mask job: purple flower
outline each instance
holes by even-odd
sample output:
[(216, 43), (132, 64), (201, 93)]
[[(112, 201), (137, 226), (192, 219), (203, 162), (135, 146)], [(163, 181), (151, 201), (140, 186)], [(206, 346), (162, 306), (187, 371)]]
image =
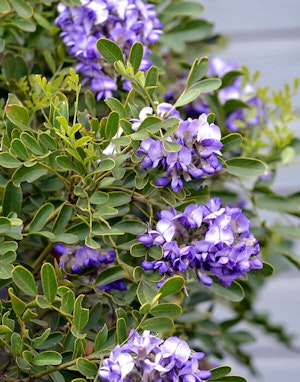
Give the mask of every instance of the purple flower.
[(90, 82), (91, 90), (97, 94), (97, 99), (112, 96), (112, 91), (117, 90), (116, 79), (110, 77), (105, 68), (104, 61), (97, 50), (96, 43), (99, 38), (105, 37), (114, 41), (119, 44), (126, 57), (129, 56), (130, 49), (133, 43), (138, 41), (144, 44), (144, 55), (140, 70), (147, 70), (151, 64), (149, 57), (151, 51), (148, 46), (157, 42), (161, 33), (162, 25), (158, 19), (153, 5), (145, 3), (139, 0), (81, 0), (82, 5), (70, 7), (60, 2), (57, 9), (59, 14), (55, 22), (61, 27), (62, 31), (60, 35), (68, 49), (70, 55), (76, 57), (78, 61), (76, 68), (84, 77), (83, 83)]
[[(232, 281), (252, 270), (262, 268), (262, 261), (258, 258), (259, 252), (259, 243), (250, 231), (250, 222), (240, 208), (221, 207), (221, 199), (214, 197), (203, 206), (192, 204), (186, 207), (183, 212), (177, 212), (174, 208), (170, 211), (164, 210), (157, 215), (160, 219), (157, 223), (156, 228), (162, 224), (168, 227), (172, 227), (172, 233), (168, 239), (161, 242), (163, 253), (162, 258), (142, 263), (142, 267), (146, 270), (153, 270), (158, 269), (161, 274), (170, 275), (185, 272), (188, 268), (194, 269), (201, 282), (206, 285), (212, 285), (212, 280), (209, 274), (215, 275), (224, 286), (230, 286)], [(144, 236), (140, 235), (139, 240), (145, 244)], [(155, 245), (153, 241), (147, 241), (148, 246)]]
[[(184, 121), (180, 118), (170, 104), (160, 104), (157, 109), (162, 113), (167, 113), (167, 118), (172, 115), (180, 119), (180, 127), (170, 136), (163, 138), (166, 141), (180, 144), (181, 148), (175, 152), (166, 151), (164, 147), (163, 141), (149, 138), (142, 142), (136, 153), (144, 156), (141, 162), (141, 167), (145, 169), (157, 169), (163, 171), (163, 174), (156, 179), (156, 186), (164, 186), (171, 184), (172, 191), (177, 192), (182, 189), (185, 182), (211, 175), (221, 170), (222, 166), (218, 160), (218, 156), (222, 155), (220, 151), (222, 147), (221, 139), (221, 135), (219, 127), (212, 123), (208, 123), (206, 114), (200, 115), (198, 119), (194, 120), (190, 119)], [(134, 120), (134, 129), (137, 129), (142, 120)], [(147, 116), (141, 112), (139, 117), (143, 118)], [(151, 109), (147, 108), (147, 114)]]
[(129, 382), (137, 380), (148, 382), (153, 381), (161, 382), (174, 381), (180, 381), (189, 382), (193, 381), (201, 382), (211, 377), (211, 372), (207, 370), (199, 370), (199, 361), (205, 357), (205, 353), (198, 353), (193, 351), (186, 342), (175, 336), (169, 338), (164, 341), (152, 334), (148, 331), (144, 331), (141, 336), (138, 332), (131, 331), (128, 342), (116, 347), (110, 354), (109, 358), (104, 359), (98, 373), (102, 380), (107, 381)]

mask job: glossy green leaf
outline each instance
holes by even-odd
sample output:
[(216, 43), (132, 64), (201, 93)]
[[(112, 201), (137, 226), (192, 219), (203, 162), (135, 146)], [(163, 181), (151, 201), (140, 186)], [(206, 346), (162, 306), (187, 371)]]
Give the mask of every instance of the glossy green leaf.
[(184, 278), (180, 276), (173, 276), (165, 281), (164, 283), (159, 289), (158, 293), (160, 293), (161, 297), (162, 298), (167, 296), (176, 294), (180, 292), (184, 286)]
[(22, 130), (27, 129), (28, 129), (29, 117), (29, 115), (27, 109), (23, 106), (15, 104), (11, 105), (9, 104), (5, 107), (5, 111), (8, 118), (11, 122)]
[(85, 358), (79, 358), (76, 363), (77, 368), (81, 374), (87, 377), (88, 378), (95, 378), (95, 377), (97, 374), (99, 367), (97, 364)]
[(7, 152), (0, 152), (0, 166), (4, 167), (5, 168), (17, 168), (21, 166), (23, 164), (19, 160), (9, 153)]
[(54, 206), (50, 203), (44, 203), (46, 204), (42, 205), (36, 213), (31, 222), (29, 226), (29, 232), (37, 232), (41, 231), (46, 224), (48, 220), (52, 215), (54, 211)]
[(84, 297), (83, 293), (76, 298), (74, 305), (73, 318), (73, 323), (75, 328), (76, 328), (80, 333), (86, 324), (87, 324), (89, 316), (89, 309), (85, 308), (82, 307), (82, 302)]
[(164, 317), (153, 317), (155, 318), (150, 318), (145, 320), (141, 325), (141, 326), (144, 330), (148, 330), (152, 332), (157, 332), (161, 333), (162, 332), (166, 332), (172, 329), (173, 327), (173, 322), (171, 319)]
[(32, 364), (36, 366), (49, 366), (49, 365), (53, 366), (60, 365), (62, 362), (62, 355), (55, 351), (53, 351), (48, 350), (44, 351), (35, 355), (32, 361)]
[(36, 284), (33, 275), (29, 270), (24, 267), (20, 265), (19, 265), (14, 268), (14, 269), (12, 273), (12, 277), (13, 281), (20, 290), (24, 293), (30, 296), (34, 297), (38, 294)]
[(201, 93), (209, 93), (215, 90), (216, 90), (220, 87), (222, 83), (220, 79), (216, 78), (208, 78), (195, 83), (188, 88), (188, 91), (195, 90), (199, 91)]
[(137, 73), (141, 64), (143, 58), (144, 52), (143, 44), (139, 42), (136, 42), (132, 45), (129, 56), (129, 61), (133, 67), (134, 73)]
[(141, 243), (136, 243), (131, 246), (130, 251), (131, 256), (136, 257), (145, 257), (146, 252), (147, 250), (145, 246)]
[(4, 216), (8, 216), (11, 212), (15, 212), (18, 216), (20, 213), (22, 204), (23, 196), (22, 190), (20, 186), (19, 187), (15, 186), (11, 180), (7, 182), (7, 184), (4, 191), (3, 202), (3, 208), (2, 212)]
[(109, 194), (101, 191), (96, 191), (95, 193), (91, 195), (90, 199), (90, 203), (93, 204), (97, 204), (95, 205), (101, 204), (105, 204), (109, 199)]
[(174, 318), (179, 317), (182, 313), (182, 309), (180, 305), (169, 303), (160, 303), (151, 309), (151, 314), (156, 317), (165, 317)]
[(54, 267), (49, 263), (45, 263), (42, 265), (41, 272), (41, 278), (43, 290), (45, 296), (51, 304), (54, 300), (56, 296), (58, 285), (58, 284)]
[(48, 170), (40, 164), (36, 164), (30, 167), (21, 167), (16, 170), (12, 177), (14, 185), (19, 187), (20, 183), (21, 183), (25, 181), (31, 183), (48, 173)]
[(32, 345), (34, 348), (38, 348), (37, 347), (45, 342), (49, 336), (51, 332), (51, 328), (47, 328), (42, 334), (42, 335), (35, 337), (32, 340)]
[(264, 174), (266, 170), (266, 168), (265, 164), (261, 161), (257, 159), (251, 158), (247, 158), (239, 157), (241, 158), (236, 158), (228, 159), (226, 162), (227, 171), (231, 174), (236, 176), (247, 177), (256, 177), (260, 176)]
[(0, 244), (0, 252), (2, 255), (2, 257), (5, 253), (13, 251), (16, 251), (18, 247), (18, 243), (14, 241), (5, 241), (1, 243)]
[(210, 291), (219, 296), (226, 299), (234, 302), (238, 302), (242, 300), (244, 297), (244, 291), (241, 285), (235, 281), (233, 281), (230, 287), (225, 287), (220, 284), (219, 280), (214, 276), (210, 276), (212, 277), (214, 281), (212, 285), (208, 287), (207, 287)]
[(108, 39), (104, 38), (100, 38), (97, 42), (97, 48), (99, 52), (106, 61), (113, 65), (117, 61), (121, 61), (125, 66), (125, 62), (122, 50), (120, 48), (116, 43)]
[(9, 327), (5, 325), (0, 324), (0, 336), (1, 334), (12, 333), (12, 329)]
[(97, 286), (104, 286), (110, 283), (118, 280), (125, 277), (126, 275), (125, 271), (119, 266), (113, 266), (113, 267), (103, 270), (97, 277), (95, 284)]

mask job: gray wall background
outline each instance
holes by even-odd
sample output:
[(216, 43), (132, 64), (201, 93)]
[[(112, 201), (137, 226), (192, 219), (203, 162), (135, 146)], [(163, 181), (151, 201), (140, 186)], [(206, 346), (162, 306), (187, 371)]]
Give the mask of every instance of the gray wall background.
[[(292, 84), (295, 77), (300, 77), (300, 0), (199, 0), (206, 7), (203, 17), (215, 24), (215, 31), (229, 36), (230, 42), (225, 50), (220, 52), (217, 56), (237, 62), (241, 65), (246, 65), (252, 74), (258, 69), (261, 73), (258, 85), (267, 86), (277, 90), (281, 89), (285, 83)], [(260, 311), (269, 313), (272, 323), (284, 324), (290, 333), (294, 336), (296, 345), (300, 348), (300, 272), (294, 269), (290, 269), (275, 276), (268, 281), (263, 289), (255, 307)], [(244, 368), (229, 359), (225, 360), (233, 367), (233, 373), (246, 376), (249, 382), (295, 382), (300, 381), (300, 355), (289, 351), (275, 341), (257, 331), (256, 335), (258, 342), (254, 344), (249, 344), (246, 349), (255, 357), (255, 365), (260, 372), (259, 376), (253, 376), (246, 372)], [(276, 188), (278, 192), (286, 193), (300, 189), (300, 167), (299, 163), (294, 166), (279, 172), (276, 182)], [(300, 95), (298, 94), (294, 100), (295, 109), (300, 113)], [(300, 121), (292, 124), (296, 134), (300, 138)], [(217, 313), (226, 316), (227, 312), (223, 310)]]

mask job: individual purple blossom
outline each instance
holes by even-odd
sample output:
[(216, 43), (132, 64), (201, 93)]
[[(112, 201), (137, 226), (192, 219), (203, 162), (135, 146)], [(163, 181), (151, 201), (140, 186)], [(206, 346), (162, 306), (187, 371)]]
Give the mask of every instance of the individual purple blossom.
[(161, 33), (162, 25), (158, 19), (153, 5), (139, 0), (81, 0), (82, 5), (70, 7), (60, 2), (57, 9), (59, 14), (55, 21), (58, 26), (62, 29), (60, 36), (67, 47), (70, 55), (75, 57), (78, 61), (76, 68), (83, 76), (83, 83), (89, 82), (91, 90), (97, 94), (97, 99), (111, 96), (113, 91), (117, 90), (116, 78), (110, 78), (110, 73), (105, 69), (106, 65), (96, 47), (96, 43), (99, 38), (104, 37), (117, 42), (128, 59), (130, 50), (133, 43), (139, 41), (144, 45), (144, 55), (140, 70), (146, 70), (151, 64), (149, 57), (151, 51), (148, 46), (157, 42)]
[(200, 382), (205, 381), (211, 377), (211, 372), (207, 370), (203, 370), (199, 369), (199, 361), (205, 357), (205, 354), (201, 352), (194, 352), (186, 342), (175, 336), (169, 338), (164, 341), (146, 330), (141, 335), (137, 332), (131, 331), (128, 341), (122, 345), (118, 345), (113, 349), (108, 358), (104, 359), (98, 373), (100, 377), (103, 381), (130, 382), (134, 381), (155, 382), (181, 381), (186, 382)]
[[(258, 257), (260, 249), (258, 242), (250, 231), (250, 222), (239, 207), (221, 207), (221, 199), (214, 197), (203, 206), (195, 204), (188, 205), (183, 212), (178, 212), (174, 208), (170, 211), (164, 210), (158, 214), (159, 219), (155, 229), (148, 228), (148, 234), (138, 235), (138, 240), (148, 246), (162, 246), (163, 255), (161, 259), (151, 261), (147, 260), (142, 263), (142, 267), (146, 270), (157, 270), (161, 273), (169, 276), (176, 273), (182, 273), (189, 269), (194, 269), (201, 282), (206, 285), (212, 285), (212, 278), (208, 275), (215, 275), (223, 286), (230, 286), (232, 281), (252, 270), (262, 268), (262, 260)], [(172, 235), (161, 236), (161, 221), (165, 226), (172, 227)], [(160, 241), (150, 240), (156, 235), (160, 235)]]

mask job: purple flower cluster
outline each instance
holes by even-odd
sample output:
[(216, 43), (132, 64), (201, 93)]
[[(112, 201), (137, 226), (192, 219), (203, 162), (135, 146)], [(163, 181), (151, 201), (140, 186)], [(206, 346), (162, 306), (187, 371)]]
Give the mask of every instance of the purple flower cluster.
[[(222, 166), (218, 160), (218, 155), (222, 155), (220, 151), (222, 147), (220, 128), (213, 123), (208, 123), (206, 114), (201, 114), (198, 119), (189, 119), (185, 121), (180, 118), (178, 111), (174, 110), (170, 104), (166, 103), (159, 105), (157, 115), (163, 117), (165, 113), (169, 117), (176, 117), (180, 119), (180, 123), (179, 127), (173, 135), (166, 138), (164, 140), (182, 145), (178, 152), (167, 152), (164, 147), (163, 141), (150, 138), (142, 141), (137, 153), (145, 156), (141, 162), (141, 168), (148, 169), (162, 168), (165, 172), (164, 176), (159, 177), (156, 182), (156, 186), (165, 186), (171, 183), (172, 191), (177, 192), (183, 188), (183, 181), (189, 182), (193, 179), (199, 179), (206, 176), (212, 175), (221, 170)], [(134, 120), (133, 127), (136, 128), (141, 121)], [(143, 108), (140, 115), (145, 115)], [(148, 113), (153, 110), (149, 108), (144, 109), (150, 109)]]
[(114, 41), (119, 44), (122, 50), (127, 57), (133, 43), (138, 41), (144, 44), (144, 56), (140, 70), (145, 70), (152, 64), (149, 58), (150, 50), (147, 45), (156, 43), (159, 39), (161, 32), (162, 25), (158, 19), (153, 5), (145, 3), (140, 0), (81, 0), (82, 6), (69, 7), (62, 3), (59, 3), (58, 8), (59, 15), (56, 19), (56, 24), (60, 26), (62, 30), (61, 37), (68, 48), (70, 55), (76, 57), (78, 61), (76, 68), (84, 77), (83, 83), (90, 82), (90, 87), (93, 92), (97, 94), (97, 99), (112, 96), (112, 91), (117, 90), (117, 85), (115, 79), (111, 78), (105, 68), (105, 62), (101, 57), (96, 47), (96, 43), (99, 38), (105, 37)]
[[(240, 129), (241, 124), (249, 126), (257, 124), (260, 122), (264, 115), (264, 105), (261, 99), (259, 99), (253, 86), (249, 83), (244, 85), (241, 76), (237, 76), (231, 84), (219, 90), (218, 95), (220, 103), (223, 105), (230, 100), (238, 100), (242, 101), (248, 105), (250, 109), (244, 108), (239, 108), (228, 114), (225, 121), (225, 125), (228, 130), (235, 132)], [(207, 75), (211, 77), (217, 76), (221, 78), (228, 72), (239, 69), (237, 64), (220, 59), (220, 58), (215, 57), (209, 59), (209, 69)], [(187, 114), (192, 116), (196, 114), (204, 113), (209, 113), (211, 109), (204, 97), (201, 97), (186, 107)], [(255, 109), (255, 114), (250, 110)]]
[(205, 357), (205, 353), (192, 351), (188, 344), (184, 341), (177, 337), (169, 337), (165, 341), (146, 331), (141, 335), (132, 331), (128, 342), (122, 345), (117, 345), (110, 354), (109, 358), (104, 359), (98, 373), (100, 377), (103, 381), (119, 382), (131, 382), (135, 381), (152, 382), (167, 382), (171, 381), (194, 382), (198, 382), (205, 381), (211, 377), (211, 372), (206, 370), (199, 370), (199, 361)]
[(243, 276), (252, 269), (262, 269), (262, 261), (258, 256), (260, 248), (257, 240), (249, 230), (250, 222), (240, 208), (221, 207), (222, 201), (215, 196), (203, 206), (195, 204), (188, 205), (183, 212), (179, 212), (174, 209), (170, 210), (163, 210), (157, 215), (160, 219), (156, 225), (156, 229), (148, 228), (148, 232), (137, 237), (146, 247), (155, 246), (162, 246), (163, 254), (161, 260), (145, 261), (141, 264), (145, 270), (153, 270), (158, 269), (161, 274), (171, 275), (179, 272), (183, 272), (190, 268), (195, 270), (198, 277), (204, 285), (212, 285), (212, 280), (207, 273), (217, 276), (221, 284), (227, 287), (239, 276)]
[[(68, 246), (61, 243), (57, 243), (54, 247), (54, 252), (58, 255), (59, 267), (64, 267), (65, 269), (74, 273), (80, 274), (86, 270), (94, 269), (98, 272), (108, 267), (107, 266), (115, 261), (116, 253), (112, 250), (108, 251), (104, 251), (96, 249), (91, 248), (85, 245), (77, 247), (78, 246)], [(123, 278), (98, 288), (108, 292), (113, 289), (121, 290), (122, 291), (127, 289), (127, 285), (123, 282)]]

